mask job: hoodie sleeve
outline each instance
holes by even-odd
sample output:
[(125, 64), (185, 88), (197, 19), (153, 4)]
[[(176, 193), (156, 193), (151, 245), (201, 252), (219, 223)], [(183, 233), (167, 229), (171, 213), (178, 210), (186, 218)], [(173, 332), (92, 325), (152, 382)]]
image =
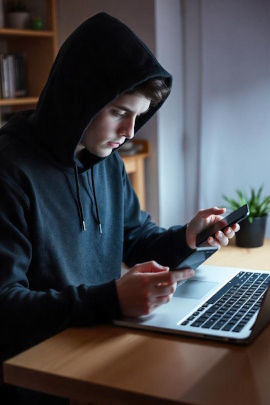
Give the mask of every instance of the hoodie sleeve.
[(80, 285), (77, 287), (69, 285), (59, 291), (51, 289), (47, 291), (34, 291), (30, 289), (28, 273), (35, 270), (31, 268), (32, 249), (31, 244), (31, 230), (27, 224), (27, 220), (30, 212), (29, 201), (25, 195), (15, 185), (0, 177), (0, 255), (1, 259), (0, 280), (0, 338), (1, 356), (3, 360), (53, 335), (68, 327), (75, 326), (85, 326), (119, 317), (121, 314), (114, 280), (103, 285), (95, 286)]
[(138, 263), (154, 260), (160, 264), (172, 268), (176, 267), (183, 258), (193, 250), (186, 244), (186, 226), (174, 226), (167, 229), (158, 226), (152, 221), (150, 216), (147, 212), (141, 211), (138, 199), (131, 185), (128, 176), (123, 168), (123, 172), (125, 187), (125, 221), (124, 254), (123, 259), (126, 264), (131, 267)]

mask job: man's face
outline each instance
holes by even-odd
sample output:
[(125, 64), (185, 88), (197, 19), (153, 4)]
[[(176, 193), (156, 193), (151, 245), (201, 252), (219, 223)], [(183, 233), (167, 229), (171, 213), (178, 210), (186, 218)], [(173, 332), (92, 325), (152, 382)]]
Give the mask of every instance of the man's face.
[(136, 117), (144, 113), (149, 109), (150, 103), (151, 101), (142, 96), (134, 94), (123, 94), (99, 112), (99, 114), (94, 118), (85, 131), (81, 143), (78, 147), (78, 152), (83, 146), (91, 153), (100, 157), (105, 157), (111, 154), (112, 150), (119, 147), (124, 142), (126, 138), (131, 139), (134, 135), (134, 129)]

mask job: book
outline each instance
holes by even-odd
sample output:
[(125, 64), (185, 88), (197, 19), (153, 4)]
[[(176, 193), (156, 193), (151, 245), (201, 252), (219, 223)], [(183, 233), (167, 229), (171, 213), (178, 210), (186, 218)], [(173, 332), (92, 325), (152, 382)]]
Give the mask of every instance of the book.
[(6, 57), (7, 61), (8, 77), (8, 97), (11, 98), (15, 98), (15, 72), (14, 59), (14, 55), (8, 54)]
[(24, 97), (27, 93), (26, 84), (25, 63), (24, 56), (20, 54), (0, 54), (0, 71), (1, 81), (0, 79), (1, 87), (1, 98), (11, 98)]
[(2, 96), (5, 100), (5, 98), (9, 98), (9, 79), (8, 62), (7, 57), (4, 53), (2, 56), (1, 54), (1, 74), (2, 92)]
[(23, 97), (27, 95), (26, 82), (26, 78), (25, 65), (24, 56), (19, 54), (15, 54), (17, 55), (14, 55), (15, 67), (15, 97)]

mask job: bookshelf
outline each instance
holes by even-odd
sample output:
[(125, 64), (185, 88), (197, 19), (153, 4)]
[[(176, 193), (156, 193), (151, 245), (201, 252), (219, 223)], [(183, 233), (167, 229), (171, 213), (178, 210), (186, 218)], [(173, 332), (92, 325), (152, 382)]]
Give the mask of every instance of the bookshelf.
[(146, 140), (137, 139), (137, 140), (133, 139), (132, 143), (136, 145), (140, 145), (141, 147), (140, 151), (129, 156), (122, 153), (120, 148), (119, 153), (124, 163), (126, 171), (129, 176), (132, 185), (138, 197), (140, 204), (142, 210), (146, 210), (145, 189), (145, 178), (144, 167), (145, 159), (150, 156), (150, 142)]
[(44, 30), (21, 29), (5, 28), (0, 28), (0, 39), (1, 43), (5, 48), (7, 53), (16, 53), (25, 55), (25, 68), (27, 88), (27, 96), (14, 98), (0, 98), (0, 127), (2, 122), (2, 112), (14, 112), (18, 110), (34, 108), (42, 89), (47, 81), (50, 69), (58, 51), (57, 36), (57, 15), (56, 4), (57, 0), (38, 0), (45, 9), (45, 25)]

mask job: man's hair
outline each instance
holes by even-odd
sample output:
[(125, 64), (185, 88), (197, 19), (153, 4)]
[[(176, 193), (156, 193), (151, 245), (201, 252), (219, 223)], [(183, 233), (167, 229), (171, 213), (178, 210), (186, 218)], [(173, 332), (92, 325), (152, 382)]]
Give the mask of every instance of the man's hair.
[(151, 106), (155, 106), (164, 100), (167, 96), (170, 91), (170, 89), (166, 84), (163, 79), (155, 78), (154, 78), (141, 83), (130, 90), (131, 91), (125, 92), (128, 94), (136, 94), (141, 95), (150, 100), (151, 100)]

